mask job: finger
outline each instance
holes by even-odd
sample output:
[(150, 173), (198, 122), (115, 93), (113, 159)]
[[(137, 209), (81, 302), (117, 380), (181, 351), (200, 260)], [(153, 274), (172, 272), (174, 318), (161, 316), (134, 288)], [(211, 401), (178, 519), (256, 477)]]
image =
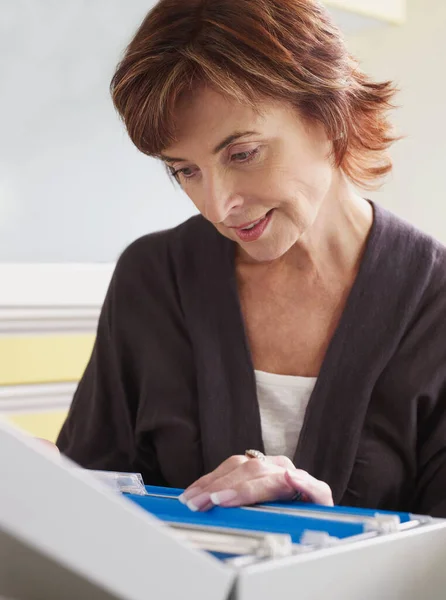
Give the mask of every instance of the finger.
[(266, 461), (255, 459), (248, 459), (248, 460), (233, 470), (220, 477), (213, 480), (211, 484), (204, 490), (211, 493), (224, 489), (230, 489), (239, 484), (267, 476), (269, 474), (280, 473), (284, 473), (284, 469)]
[(294, 488), (296, 492), (301, 492), (306, 499), (307, 500), (313, 503), (328, 506), (334, 506), (331, 488), (325, 482), (318, 480), (307, 473), (299, 470), (293, 471), (290, 470), (285, 472), (285, 478), (288, 484)]
[(230, 487), (224, 487), (217, 491), (210, 494), (210, 498), (213, 504), (228, 507), (233, 507), (280, 500), (291, 499), (295, 494), (295, 488), (287, 482), (283, 469), (277, 468), (265, 473), (261, 476), (244, 480), (240, 480)]
[(57, 446), (53, 443), (48, 440), (39, 437), (35, 437), (36, 440), (43, 445), (48, 448), (56, 454), (59, 456), (60, 452)]
[(191, 511), (195, 512), (197, 511), (204, 512), (212, 508), (214, 505), (211, 499), (211, 495), (207, 492), (202, 492), (188, 500), (184, 500), (183, 502)]
[[(201, 488), (200, 492), (192, 497), (186, 497), (186, 503), (189, 508), (194, 511), (204, 511), (209, 509), (216, 503), (220, 503), (221, 499), (218, 495), (213, 497), (214, 494), (224, 492), (223, 496), (226, 500), (238, 494), (233, 491), (241, 484), (263, 478), (269, 474), (281, 474), (283, 479), (284, 469), (264, 461), (253, 459), (249, 459), (225, 475), (213, 480), (205, 489)], [(292, 488), (288, 486), (288, 492), (291, 496), (295, 493)], [(218, 502), (213, 502), (216, 497)], [(194, 490), (190, 490), (190, 493)]]
[(214, 470), (210, 473), (202, 477), (186, 488), (184, 492), (179, 497), (179, 499), (182, 503), (186, 503), (204, 492), (208, 488), (218, 479), (230, 473), (249, 460), (249, 459), (242, 455), (233, 455), (227, 459)]
[[(233, 455), (222, 463), (217, 469), (197, 480), (187, 488), (179, 498), (181, 502), (187, 501), (200, 494), (207, 488), (211, 486), (219, 479), (230, 473), (248, 461), (254, 461), (250, 464), (258, 465), (262, 461), (241, 455)], [(291, 460), (285, 456), (266, 456), (264, 461), (286, 469), (294, 469), (295, 467)]]
[(296, 468), (294, 464), (287, 456), (279, 455), (275, 455), (273, 456), (266, 456), (266, 461), (288, 470), (292, 470)]

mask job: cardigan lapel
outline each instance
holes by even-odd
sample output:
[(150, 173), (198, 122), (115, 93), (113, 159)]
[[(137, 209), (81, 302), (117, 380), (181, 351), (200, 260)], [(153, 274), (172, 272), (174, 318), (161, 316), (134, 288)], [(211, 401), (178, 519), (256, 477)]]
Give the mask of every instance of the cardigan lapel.
[(257, 401), (254, 371), (248, 347), (238, 298), (234, 268), (235, 245), (216, 231), (214, 227), (201, 219), (196, 223), (201, 229), (194, 233), (193, 244), (184, 244), (181, 276), (182, 282), (182, 300), (187, 328), (191, 338), (196, 366), (200, 425), (204, 468), (206, 473), (214, 469), (231, 455), (242, 454), (249, 448), (264, 449), (261, 431), (260, 415)]
[(398, 226), (398, 220), (385, 210), (374, 205), (374, 222), (357, 277), (349, 296), (341, 320), (328, 348), (315, 388), (309, 402), (294, 459), (295, 465), (330, 485), (335, 503), (340, 503), (347, 489), (352, 472), (371, 396), (377, 380), (397, 348), (404, 333), (411, 315), (410, 307), (416, 305), (424, 290), (423, 286), (414, 286), (412, 281), (422, 281), (423, 277), (415, 273), (415, 269), (422, 269), (423, 265), (413, 265), (413, 273), (408, 273), (400, 287), (395, 285), (395, 273), (409, 264), (408, 256), (411, 246), (411, 239)]

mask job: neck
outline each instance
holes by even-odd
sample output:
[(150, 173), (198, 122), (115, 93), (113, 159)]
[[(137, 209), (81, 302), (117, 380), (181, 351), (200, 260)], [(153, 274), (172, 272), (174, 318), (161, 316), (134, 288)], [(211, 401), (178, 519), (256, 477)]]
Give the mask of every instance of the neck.
[(350, 271), (356, 268), (360, 261), (373, 221), (373, 210), (370, 204), (356, 193), (343, 175), (341, 180), (334, 193), (327, 195), (314, 221), (290, 250), (288, 259), (303, 272), (320, 271), (324, 264), (341, 271)]

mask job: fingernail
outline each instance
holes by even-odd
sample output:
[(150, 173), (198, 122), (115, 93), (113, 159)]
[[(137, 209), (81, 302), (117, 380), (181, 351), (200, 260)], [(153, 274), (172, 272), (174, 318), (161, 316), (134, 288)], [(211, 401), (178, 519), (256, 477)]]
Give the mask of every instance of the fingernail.
[(189, 489), (185, 491), (179, 496), (178, 495), (178, 500), (183, 504), (187, 504), (187, 502), (196, 496), (198, 496), (201, 492), (201, 488), (197, 487), (195, 487)]
[(186, 502), (187, 507), (194, 512), (201, 510), (210, 503), (210, 494), (206, 492), (193, 497), (193, 499)]
[(231, 489), (223, 490), (222, 491), (210, 494), (210, 499), (214, 505), (220, 505), (227, 502), (234, 500), (238, 495), (236, 491)]

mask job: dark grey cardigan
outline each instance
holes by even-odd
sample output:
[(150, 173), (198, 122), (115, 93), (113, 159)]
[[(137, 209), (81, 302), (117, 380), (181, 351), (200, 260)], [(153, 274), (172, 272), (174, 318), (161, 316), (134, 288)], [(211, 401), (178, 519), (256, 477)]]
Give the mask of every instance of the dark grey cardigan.
[[(185, 487), (230, 456), (252, 448), (263, 449), (254, 373), (238, 297), (234, 266), (234, 244), (223, 237), (199, 215), (169, 231), (148, 235), (133, 243), (119, 259), (100, 317), (95, 348), (57, 442), (61, 451), (88, 468), (141, 471), (146, 483)], [(294, 460), (296, 466), (327, 482), (332, 487), (335, 503), (427, 513), (446, 517), (446, 248), (374, 204), (374, 222), (358, 274), (339, 325), (329, 347), (309, 403)]]

